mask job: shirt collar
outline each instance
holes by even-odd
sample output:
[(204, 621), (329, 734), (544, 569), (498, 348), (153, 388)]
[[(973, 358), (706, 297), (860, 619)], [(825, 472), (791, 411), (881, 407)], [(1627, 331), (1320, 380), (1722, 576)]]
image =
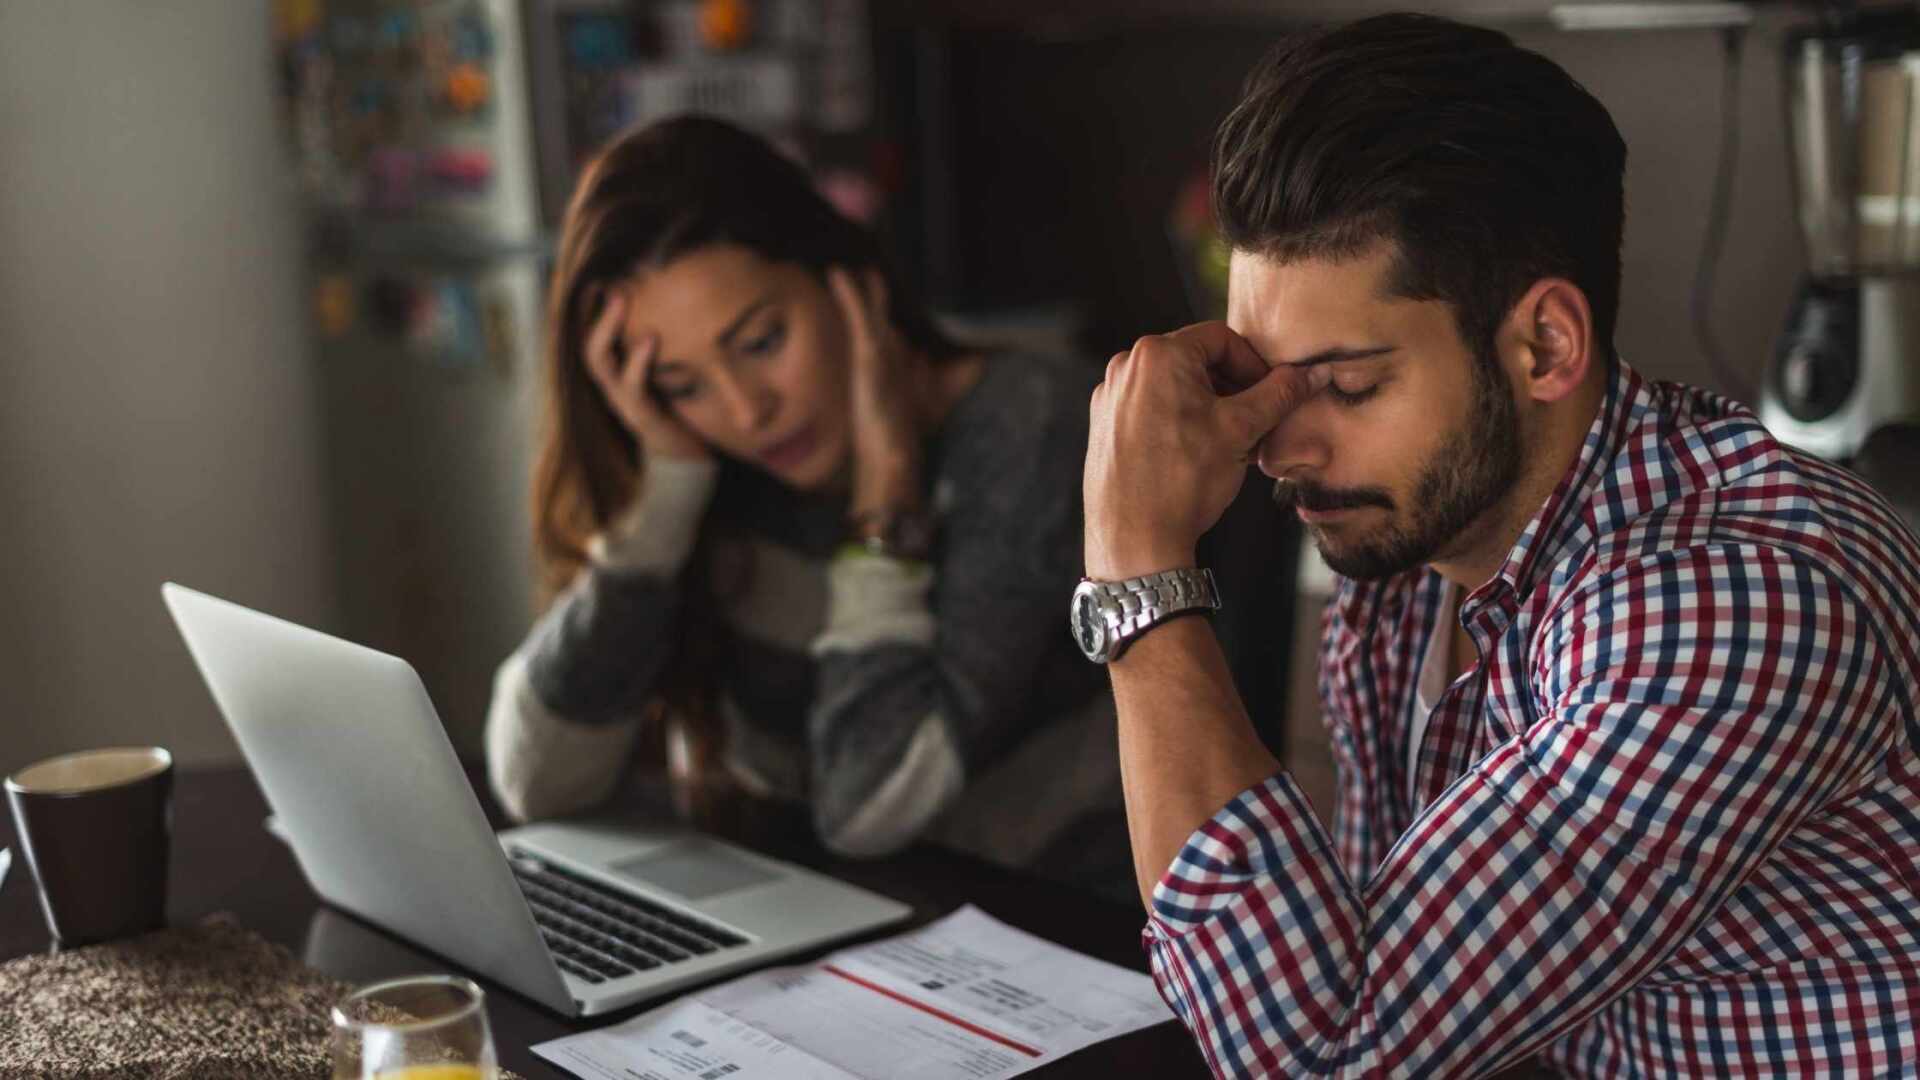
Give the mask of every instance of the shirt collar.
[[(1602, 503), (1605, 484), (1631, 434), (1651, 404), (1650, 385), (1623, 360), (1612, 365), (1604, 398), (1576, 457), (1551, 494), (1528, 523), (1496, 574), (1461, 600), (1458, 612), (1462, 624), (1488, 635), (1503, 627), (1542, 571), (1557, 565), (1604, 530)], [(1334, 605), (1345, 621), (1355, 628), (1371, 626), (1378, 617), (1392, 618), (1424, 589), (1441, 590), (1445, 583), (1432, 567), (1421, 566), (1392, 579), (1376, 582), (1345, 581)], [(1346, 647), (1358, 647), (1356, 636)]]
[(1528, 523), (1496, 574), (1463, 601), (1462, 614), (1470, 616), (1496, 600), (1508, 609), (1536, 586), (1540, 575), (1586, 545), (1605, 528), (1596, 515), (1598, 498), (1617, 458), (1649, 401), (1646, 381), (1623, 360), (1612, 365), (1603, 401), (1577, 454), (1552, 493)]

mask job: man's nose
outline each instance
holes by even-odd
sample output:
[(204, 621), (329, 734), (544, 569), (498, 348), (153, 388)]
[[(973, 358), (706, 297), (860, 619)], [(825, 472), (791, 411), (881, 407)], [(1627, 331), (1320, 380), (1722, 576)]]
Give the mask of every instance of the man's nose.
[(1302, 469), (1317, 471), (1324, 470), (1329, 462), (1326, 442), (1309, 418), (1296, 413), (1288, 416), (1262, 439), (1256, 447), (1257, 462), (1263, 474), (1276, 479), (1290, 472)]

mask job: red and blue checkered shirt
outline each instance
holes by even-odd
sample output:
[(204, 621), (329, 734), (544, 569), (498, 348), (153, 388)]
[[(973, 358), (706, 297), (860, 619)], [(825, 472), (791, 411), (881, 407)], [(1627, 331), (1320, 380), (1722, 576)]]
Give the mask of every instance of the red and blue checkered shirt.
[(1699, 390), (1645, 380), (1620, 364), (1579, 456), (1494, 577), (1464, 598), (1458, 615), (1481, 659), (1436, 701), (1416, 753), (1410, 752), (1420, 664), (1442, 623), (1448, 585), (1427, 568), (1375, 583), (1343, 582), (1326, 613), (1319, 678), (1341, 782), (1331, 838), (1285, 773), (1240, 794), (1193, 835), (1157, 887), (1144, 937), (1158, 985), (1219, 1076), (1449, 1076), (1488, 1073), (1534, 1055), (1574, 1076), (1916, 1076), (1920, 1057), (1920, 545), (1883, 500), (1849, 473), (1783, 448), (1745, 408)]

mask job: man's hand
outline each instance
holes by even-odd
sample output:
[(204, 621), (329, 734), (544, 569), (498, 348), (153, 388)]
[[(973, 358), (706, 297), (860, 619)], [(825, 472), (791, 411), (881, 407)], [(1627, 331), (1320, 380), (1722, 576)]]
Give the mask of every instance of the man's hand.
[(1268, 365), (1245, 339), (1220, 322), (1210, 322), (1139, 340), (1129, 353), (1115, 354), (1091, 399), (1089, 444), (1084, 473), (1086, 575), (1099, 580), (1118, 580), (1192, 564), (1197, 541), (1222, 515), (1239, 490), (1252, 448), (1299, 403), (1327, 382), (1327, 369)]

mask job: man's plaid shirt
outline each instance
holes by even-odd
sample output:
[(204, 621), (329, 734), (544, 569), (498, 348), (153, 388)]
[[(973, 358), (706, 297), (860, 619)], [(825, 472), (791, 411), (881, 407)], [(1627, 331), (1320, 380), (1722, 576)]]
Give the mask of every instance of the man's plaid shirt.
[(1419, 667), (1440, 624), (1447, 583), (1425, 568), (1378, 583), (1343, 582), (1326, 615), (1320, 688), (1342, 782), (1330, 838), (1285, 773), (1240, 794), (1194, 834), (1157, 887), (1145, 938), (1158, 984), (1218, 1075), (1442, 1076), (1481, 1074), (1535, 1054), (1573, 1076), (1920, 1075), (1920, 678), (1920, 545), (1881, 498), (1847, 472), (1783, 448), (1746, 409), (1699, 390), (1647, 381), (1620, 364), (1580, 455), (1494, 577), (1462, 600), (1459, 616), (1481, 660), (1438, 699), (1415, 757), (1409, 753)]

